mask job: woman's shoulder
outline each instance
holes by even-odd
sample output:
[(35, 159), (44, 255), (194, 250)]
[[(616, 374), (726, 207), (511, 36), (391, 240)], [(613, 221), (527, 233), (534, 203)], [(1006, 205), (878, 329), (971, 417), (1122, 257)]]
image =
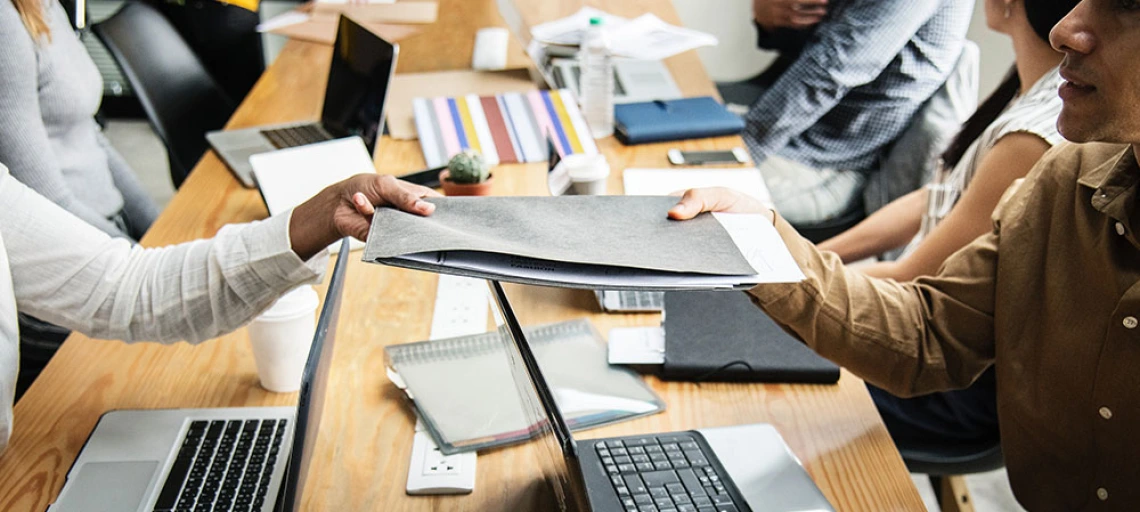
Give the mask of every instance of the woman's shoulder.
[(1052, 146), (1062, 142), (1063, 138), (1057, 130), (1056, 123), (1063, 104), (1057, 92), (1062, 80), (1056, 67), (1040, 79), (1023, 95), (1014, 101), (1006, 111), (994, 121), (989, 129), (991, 140), (996, 141), (1008, 134), (1022, 132), (1039, 136)]

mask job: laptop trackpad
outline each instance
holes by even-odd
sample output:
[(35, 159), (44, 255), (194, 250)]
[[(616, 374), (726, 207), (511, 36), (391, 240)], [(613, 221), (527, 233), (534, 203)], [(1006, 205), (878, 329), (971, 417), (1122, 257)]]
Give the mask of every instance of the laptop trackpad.
[(95, 462), (84, 464), (74, 478), (68, 483), (65, 495), (51, 507), (51, 511), (82, 512), (138, 511), (158, 467), (158, 461), (132, 461), (130, 462)]

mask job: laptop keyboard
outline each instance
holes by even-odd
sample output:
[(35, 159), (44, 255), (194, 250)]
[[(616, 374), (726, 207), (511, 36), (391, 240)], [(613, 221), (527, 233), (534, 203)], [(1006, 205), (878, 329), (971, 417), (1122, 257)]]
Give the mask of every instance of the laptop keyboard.
[(239, 420), (192, 421), (154, 508), (154, 512), (245, 511), (257, 511), (262, 508), (287, 425), (287, 419)]
[(261, 134), (265, 136), (275, 148), (280, 149), (301, 146), (334, 139), (330, 135), (317, 125), (312, 124), (301, 125), (269, 130), (262, 130)]
[(595, 447), (621, 503), (627, 512), (741, 512), (725, 488), (725, 475), (721, 474), (711, 465), (705, 452), (692, 436), (681, 434), (662, 434), (664, 435), (608, 440), (596, 443)]
[(620, 291), (620, 297), (619, 302), (622, 309), (649, 310), (660, 310), (664, 308), (664, 292), (632, 291)]

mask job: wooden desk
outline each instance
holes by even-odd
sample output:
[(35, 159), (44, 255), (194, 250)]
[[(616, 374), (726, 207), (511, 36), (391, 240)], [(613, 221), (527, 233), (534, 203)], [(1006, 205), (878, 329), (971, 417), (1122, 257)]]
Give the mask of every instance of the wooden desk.
[[(546, 485), (531, 472), (534, 444), (491, 451), (479, 455), (477, 487), (472, 495), (455, 497), (409, 497), (404, 491), (414, 419), (402, 397), (383, 377), (383, 345), (427, 339), (437, 278), (431, 274), (351, 262), (322, 429), (314, 451), (313, 469), (303, 501), (307, 510), (364, 511), (551, 510), (553, 506)], [(295, 404), (296, 394), (271, 394), (259, 388), (245, 329), (200, 345), (127, 344), (72, 336), (16, 407), (14, 432), (8, 450), (0, 459), (0, 511), (44, 510), (59, 492), (67, 471), (101, 414), (112, 409), (284, 405)], [(845, 371), (837, 386), (664, 383), (651, 377), (647, 380), (669, 405), (664, 413), (579, 434), (584, 438), (760, 422), (774, 423), (831, 502), (841, 510), (921, 510), (923, 505), (860, 380)], [(268, 215), (256, 192), (241, 188), (212, 151), (204, 157), (145, 239), (144, 245), (155, 246), (212, 236), (223, 224), (256, 220)], [(232, 119), (230, 127), (316, 117), (326, 77), (311, 70), (327, 69), (330, 47), (291, 41)], [(513, 286), (508, 289), (524, 321), (541, 322), (588, 316), (602, 333), (615, 326), (655, 324), (657, 315), (602, 315), (588, 292)], [(614, 169), (636, 166), (666, 166), (666, 148), (711, 149), (741, 145), (736, 137), (624, 148), (610, 139), (600, 143)], [(544, 193), (544, 168), (540, 165), (512, 165), (495, 169), (497, 194)], [(382, 140), (376, 163), (381, 172), (402, 173), (424, 166), (417, 142)], [(713, 92), (693, 51), (668, 61), (683, 90), (690, 95)], [(614, 1), (616, 13), (630, 15), (651, 8), (667, 20), (677, 22), (668, 1), (658, 0)], [(449, 3), (480, 2), (492, 9), (491, 0), (445, 0), (440, 12), (446, 12)], [(618, 171), (608, 184), (612, 193), (622, 190)], [(427, 38), (405, 43), (405, 47), (434, 44)], [(405, 60), (400, 69), (423, 71)]]

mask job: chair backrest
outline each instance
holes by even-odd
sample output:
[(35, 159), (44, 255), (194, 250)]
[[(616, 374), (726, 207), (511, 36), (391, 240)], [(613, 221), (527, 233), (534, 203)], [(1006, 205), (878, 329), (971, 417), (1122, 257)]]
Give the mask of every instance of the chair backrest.
[(153, 128), (164, 143), (169, 155), (171, 178), (175, 187), (179, 186), (208, 148), (205, 132), (222, 128), (237, 106), (225, 94), (171, 24), (153, 7), (137, 1), (127, 1), (117, 13), (92, 28), (114, 58), (137, 95)]
[(975, 43), (966, 41), (959, 59), (947, 80), (916, 113), (908, 126), (891, 146), (878, 170), (870, 175), (864, 193), (865, 214), (869, 215), (893, 200), (903, 196), (931, 181), (939, 155), (948, 145), (961, 126), (976, 109), (978, 92), (980, 51)]

